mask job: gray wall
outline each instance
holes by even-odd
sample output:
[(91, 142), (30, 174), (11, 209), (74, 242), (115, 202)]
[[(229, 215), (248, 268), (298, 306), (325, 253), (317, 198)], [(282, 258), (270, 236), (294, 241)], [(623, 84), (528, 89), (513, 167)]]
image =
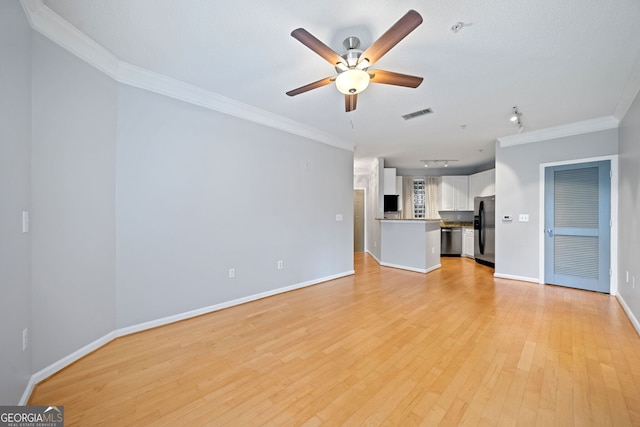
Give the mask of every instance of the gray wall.
[[(18, 1), (0, 2), (1, 104), (0, 203), (0, 273), (3, 285), (0, 332), (0, 404), (17, 404), (31, 375), (119, 328), (237, 299), (352, 272), (353, 268), (353, 153), (248, 122), (145, 91), (121, 85), (38, 34), (31, 31)], [(31, 233), (21, 233), (21, 211), (31, 211)], [(29, 327), (32, 345), (22, 352), (22, 329)], [(228, 279), (228, 268), (236, 268), (236, 278)], [(285, 269), (277, 271), (277, 260), (283, 260)]]
[(116, 82), (38, 34), (33, 34), (32, 112), (32, 211), (31, 215), (32, 279), (33, 369), (37, 371), (114, 330), (115, 324), (115, 195)]
[[(640, 258), (640, 124), (640, 96), (636, 96), (635, 100), (621, 123), (619, 139), (619, 243), (618, 249), (619, 257), (618, 272), (619, 282), (618, 291), (633, 313), (636, 319), (640, 319), (640, 266), (637, 262)], [(638, 288), (633, 287), (632, 277), (635, 277), (635, 281)], [(629, 271), (629, 283), (626, 282), (626, 271)]]
[(30, 138), (30, 111), (31, 33), (19, 1), (0, 1), (0, 234), (0, 406), (18, 403), (31, 374), (31, 346), (22, 351), (22, 329), (30, 327), (30, 289), (29, 234), (22, 234), (21, 211), (29, 210)]
[[(603, 131), (502, 148), (498, 146), (496, 150), (496, 249), (495, 272), (499, 274), (539, 280), (539, 276), (540, 198), (540, 164), (618, 154), (618, 129), (612, 129)], [(529, 222), (501, 222), (502, 215), (511, 214), (516, 220), (521, 213), (529, 214)]]
[[(121, 85), (118, 98), (117, 197), (117, 325), (123, 327), (280, 288), (351, 271), (353, 267), (353, 153), (211, 111), (159, 95)], [(277, 271), (277, 260), (283, 260), (284, 270)], [(235, 268), (235, 279), (228, 278), (229, 268)], [(342, 214), (344, 221), (336, 222), (336, 214)]]

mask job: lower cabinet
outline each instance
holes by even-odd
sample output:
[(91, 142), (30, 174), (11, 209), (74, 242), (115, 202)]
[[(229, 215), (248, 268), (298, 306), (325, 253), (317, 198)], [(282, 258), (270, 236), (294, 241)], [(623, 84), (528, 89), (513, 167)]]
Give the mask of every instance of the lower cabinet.
[(463, 230), (463, 255), (470, 258), (474, 258), (474, 228), (464, 227)]

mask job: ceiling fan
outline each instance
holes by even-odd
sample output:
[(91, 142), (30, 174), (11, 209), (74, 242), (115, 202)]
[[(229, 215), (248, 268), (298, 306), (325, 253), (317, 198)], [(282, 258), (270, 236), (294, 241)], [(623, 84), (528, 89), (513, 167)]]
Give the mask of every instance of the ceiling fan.
[(345, 111), (349, 112), (356, 109), (358, 94), (367, 88), (370, 82), (415, 88), (422, 84), (423, 78), (384, 70), (369, 70), (370, 67), (423, 22), (421, 15), (414, 10), (410, 10), (371, 45), (365, 51), (359, 50), (360, 42), (357, 37), (349, 37), (342, 42), (347, 52), (340, 55), (303, 28), (296, 29), (290, 35), (296, 39), (320, 56), (336, 68), (337, 76), (328, 77), (287, 92), (288, 96), (294, 96), (335, 82), (336, 88), (345, 95)]

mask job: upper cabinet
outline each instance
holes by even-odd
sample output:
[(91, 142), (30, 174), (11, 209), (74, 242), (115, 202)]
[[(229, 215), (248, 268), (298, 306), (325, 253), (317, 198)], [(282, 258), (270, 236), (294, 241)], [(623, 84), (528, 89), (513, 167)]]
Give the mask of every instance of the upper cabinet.
[(495, 194), (495, 169), (491, 169), (486, 171), (477, 173), (469, 176), (469, 206), (473, 207), (475, 197), (480, 196), (489, 196)]
[(465, 176), (443, 176), (441, 182), (441, 210), (468, 210), (469, 190), (469, 177)]
[(399, 195), (398, 190), (396, 187), (396, 168), (384, 168), (383, 195)]

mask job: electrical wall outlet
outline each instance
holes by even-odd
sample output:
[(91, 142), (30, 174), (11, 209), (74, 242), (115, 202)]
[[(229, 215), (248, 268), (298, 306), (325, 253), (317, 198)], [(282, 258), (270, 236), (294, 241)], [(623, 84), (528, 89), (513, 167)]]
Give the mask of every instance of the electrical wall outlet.
[(282, 260), (278, 260), (277, 263), (277, 268), (278, 270), (282, 270), (283, 268), (283, 262)]
[(522, 222), (528, 222), (529, 220), (529, 214), (519, 214), (519, 221)]
[(26, 329), (23, 329), (22, 338), (22, 349), (23, 351), (26, 350), (28, 343), (28, 328), (24, 328)]
[(229, 270), (229, 278), (234, 278), (235, 276), (235, 270), (236, 269), (232, 268), (230, 269)]

